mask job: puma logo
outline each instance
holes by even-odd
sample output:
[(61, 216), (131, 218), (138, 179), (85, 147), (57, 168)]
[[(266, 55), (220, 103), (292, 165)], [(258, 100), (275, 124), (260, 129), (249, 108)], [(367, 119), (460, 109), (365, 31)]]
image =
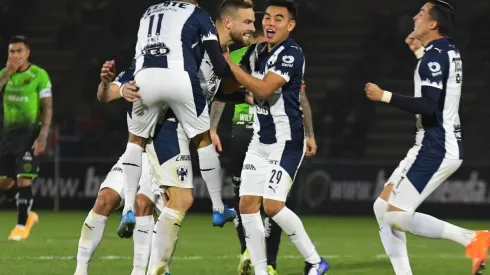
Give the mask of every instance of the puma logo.
[(86, 222), (84, 225), (89, 229), (92, 231), (94, 231), (92, 230), (96, 227), (95, 226), (91, 226), (93, 227), (89, 226)]

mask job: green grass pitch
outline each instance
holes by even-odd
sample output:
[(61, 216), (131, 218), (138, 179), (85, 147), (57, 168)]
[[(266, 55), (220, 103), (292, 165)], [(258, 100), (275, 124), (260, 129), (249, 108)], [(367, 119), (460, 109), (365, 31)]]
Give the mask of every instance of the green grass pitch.
[[(58, 213), (40, 212), (40, 223), (33, 228), (30, 238), (23, 242), (7, 242), (8, 234), (15, 224), (16, 212), (0, 212), (0, 275), (69, 275), (74, 273), (78, 241), (81, 226), (86, 214), (82, 212), (62, 212)], [(374, 218), (303, 217), (304, 224), (318, 250), (331, 264), (331, 275), (354, 275), (363, 274), (390, 275), (394, 274), (379, 240), (378, 229)], [(211, 215), (188, 215), (184, 221), (178, 245), (171, 268), (172, 275), (188, 275), (193, 274), (206, 275), (237, 274), (236, 269), (238, 261), (239, 246), (233, 223), (229, 223), (223, 228), (212, 228), (211, 223)], [(428, 274), (455, 275), (471, 273), (471, 261), (464, 257), (464, 248), (448, 241), (427, 239), (409, 236), (408, 247), (414, 274)], [(119, 212), (109, 219), (103, 240), (92, 261), (90, 275), (130, 274), (132, 266), (132, 239), (119, 239), (115, 232), (118, 222)], [(290, 241), (283, 235), (278, 262), (278, 271), (280, 275), (302, 274), (304, 262)], [(466, 221), (455, 221), (460, 225), (475, 229), (490, 228), (490, 222)]]

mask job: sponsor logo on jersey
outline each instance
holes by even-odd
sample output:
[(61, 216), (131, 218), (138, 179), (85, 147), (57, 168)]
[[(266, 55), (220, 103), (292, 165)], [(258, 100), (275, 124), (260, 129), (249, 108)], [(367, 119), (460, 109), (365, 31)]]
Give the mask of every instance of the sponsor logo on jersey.
[(429, 62), (428, 65), (429, 68), (432, 73), (433, 78), (434, 77), (440, 75), (442, 75), (441, 66), (438, 62)]
[(142, 51), (143, 56), (144, 55), (161, 56), (165, 56), (169, 54), (170, 53), (170, 49), (163, 43), (159, 42), (161, 43), (150, 44), (145, 47)]
[(117, 172), (123, 173), (123, 171), (121, 167), (116, 166), (112, 168), (111, 171), (112, 173), (112, 171)]

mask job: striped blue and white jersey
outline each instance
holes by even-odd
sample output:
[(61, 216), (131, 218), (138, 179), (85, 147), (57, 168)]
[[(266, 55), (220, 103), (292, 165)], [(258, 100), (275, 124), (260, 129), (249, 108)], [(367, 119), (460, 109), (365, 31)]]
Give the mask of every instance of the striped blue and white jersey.
[(424, 89), (436, 89), (440, 94), (436, 110), (432, 115), (416, 115), (416, 125), (417, 129), (416, 144), (421, 145), (420, 154), (426, 154), (449, 159), (463, 159), (461, 124), (459, 114), (459, 108), (462, 89), (463, 77), (463, 69), (461, 57), (459, 50), (446, 38), (442, 38), (431, 42), (426, 46), (424, 56), (419, 62), (415, 71), (414, 79), (415, 85), (415, 97), (423, 97), (425, 93)]
[(303, 141), (305, 137), (303, 125), (303, 116), (300, 105), (300, 92), (303, 81), (303, 77), (305, 68), (305, 59), (302, 50), (294, 40), (288, 39), (277, 45), (268, 53), (266, 42), (250, 46), (241, 61), (241, 65), (255, 77), (263, 79), (268, 72), (274, 73), (282, 77), (287, 82), (266, 99), (255, 99), (255, 111), (256, 119), (254, 123), (254, 138), (265, 144), (271, 144), (279, 142), (291, 141)]
[(135, 73), (144, 68), (166, 68), (186, 71), (193, 75), (197, 75), (199, 69), (203, 58), (205, 49), (204, 45), (206, 41), (212, 41), (214, 49), (220, 52), (216, 29), (212, 20), (208, 14), (202, 9), (193, 4), (179, 1), (166, 1), (160, 4), (152, 6), (146, 11), (140, 21), (135, 52)]

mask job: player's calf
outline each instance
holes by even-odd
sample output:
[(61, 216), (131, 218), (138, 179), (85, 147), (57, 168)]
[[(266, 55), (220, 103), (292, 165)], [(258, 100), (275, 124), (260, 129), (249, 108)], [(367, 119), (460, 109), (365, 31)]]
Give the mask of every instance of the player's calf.
[(145, 275), (150, 255), (154, 224), (153, 212), (154, 206), (152, 200), (143, 194), (137, 194), (135, 206), (136, 220), (136, 224), (133, 235), (134, 246), (133, 269), (131, 275)]
[(108, 217), (121, 203), (121, 199), (118, 193), (114, 190), (110, 188), (102, 188), (99, 192), (93, 208), (89, 213), (83, 223), (78, 247), (77, 258), (77, 265), (75, 275), (88, 275), (88, 266), (93, 256), (101, 241), (104, 232)]
[(99, 215), (107, 217), (111, 215), (120, 205), (121, 203), (121, 199), (118, 193), (114, 190), (110, 188), (104, 188), (99, 191), (99, 192), (92, 210), (95, 213)]

